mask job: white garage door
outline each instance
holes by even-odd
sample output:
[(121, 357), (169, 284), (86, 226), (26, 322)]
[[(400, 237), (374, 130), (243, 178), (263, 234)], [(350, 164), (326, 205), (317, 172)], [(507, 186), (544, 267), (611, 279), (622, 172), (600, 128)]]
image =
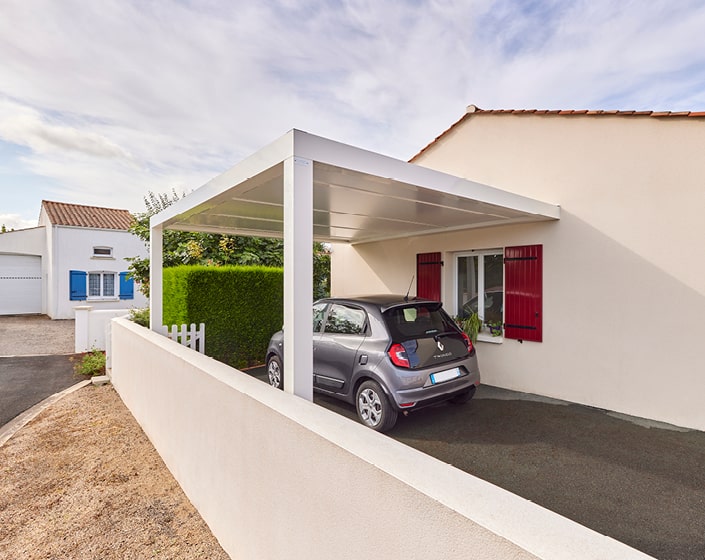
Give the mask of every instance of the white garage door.
[(42, 293), (41, 258), (37, 256), (15, 255), (0, 255), (0, 315), (42, 313)]

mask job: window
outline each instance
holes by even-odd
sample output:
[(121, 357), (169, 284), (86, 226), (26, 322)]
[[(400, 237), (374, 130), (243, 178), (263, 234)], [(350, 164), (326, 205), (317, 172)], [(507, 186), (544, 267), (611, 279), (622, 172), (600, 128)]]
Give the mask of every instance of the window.
[(93, 247), (93, 258), (113, 258), (113, 251), (112, 247), (100, 246), (102, 247)]
[(128, 277), (128, 272), (120, 272), (119, 274), (107, 271), (94, 271), (88, 272), (73, 270), (69, 272), (69, 299), (73, 301), (98, 300), (102, 299), (113, 300), (118, 298), (122, 300), (127, 299), (134, 299), (134, 280)]
[(451, 320), (446, 313), (441, 311), (441, 303), (433, 305), (419, 304), (407, 307), (395, 307), (382, 314), (393, 341), (398, 342), (423, 338), (428, 338), (454, 330)]
[(319, 303), (313, 306), (313, 332), (320, 333), (323, 323), (325, 315), (325, 311), (328, 304), (326, 303)]
[(502, 335), (504, 316), (504, 272), (503, 267), (504, 259), (502, 250), (488, 250), (456, 255), (457, 287), (457, 305), (456, 314), (460, 317), (467, 317), (476, 312), (482, 320), (482, 327), (479, 333), (486, 337), (498, 337)]
[(500, 337), (528, 341), (542, 342), (542, 245), (507, 247), (503, 250), (487, 250), (456, 254), (456, 312), (459, 317), (467, 317), (476, 312), (482, 320), (482, 327), (477, 339), (488, 341), (501, 341)]
[(90, 272), (88, 275), (88, 299), (94, 299), (115, 298), (115, 273), (109, 272)]
[(362, 334), (365, 329), (366, 314), (362, 309), (333, 304), (329, 312), (324, 332), (328, 333), (345, 334)]

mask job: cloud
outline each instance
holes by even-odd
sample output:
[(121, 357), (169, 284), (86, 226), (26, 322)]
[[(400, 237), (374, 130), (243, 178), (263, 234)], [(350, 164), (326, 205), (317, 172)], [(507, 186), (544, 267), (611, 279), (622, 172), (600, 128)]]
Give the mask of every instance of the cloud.
[(103, 0), (97, 3), (80, 0), (5, 0), (0, 26), (0, 138), (30, 149), (15, 161), (28, 172), (47, 178), (56, 195), (71, 201), (135, 208), (147, 190), (193, 189), (294, 127), (401, 158), (408, 158), (460, 117), (470, 102), (485, 108), (645, 109), (696, 110), (705, 107), (705, 52), (699, 48), (701, 31), (705, 26), (705, 6), (696, 0), (636, 2), (535, 0), (410, 0), (399, 2), (364, 0), (262, 0), (256, 3), (207, 0)]
[(98, 157), (129, 159), (129, 154), (102, 135), (63, 124), (51, 124), (37, 111), (25, 106), (5, 100), (0, 100), (0, 138), (18, 145), (31, 148), (34, 152), (42, 155), (59, 152), (78, 152)]

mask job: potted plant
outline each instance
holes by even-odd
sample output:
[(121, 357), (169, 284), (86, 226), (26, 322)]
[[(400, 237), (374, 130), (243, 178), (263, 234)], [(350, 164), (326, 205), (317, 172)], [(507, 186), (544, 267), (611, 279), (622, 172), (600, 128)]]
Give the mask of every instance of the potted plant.
[(478, 334), (482, 326), (482, 321), (477, 313), (472, 313), (471, 315), (465, 318), (456, 318), (456, 321), (460, 327), (467, 335), (473, 343), (473, 345), (476, 344)]
[(501, 321), (496, 321), (492, 322), (488, 322), (487, 324), (489, 328), (490, 332), (490, 334), (494, 337), (496, 337), (501, 336), (502, 332), (502, 325)]

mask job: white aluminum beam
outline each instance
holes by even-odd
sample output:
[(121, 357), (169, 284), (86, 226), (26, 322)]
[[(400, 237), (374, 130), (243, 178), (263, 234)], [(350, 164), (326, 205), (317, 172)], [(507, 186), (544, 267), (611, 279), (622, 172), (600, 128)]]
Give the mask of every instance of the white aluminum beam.
[(311, 401), (313, 400), (313, 349), (312, 330), (313, 258), (312, 254), (313, 236), (313, 164), (312, 160), (291, 156), (284, 161), (283, 195), (284, 209), (284, 390)]
[(150, 329), (154, 331), (161, 331), (163, 314), (163, 229), (161, 225), (157, 226), (151, 224), (150, 235), (150, 295), (149, 299), (150, 303)]

